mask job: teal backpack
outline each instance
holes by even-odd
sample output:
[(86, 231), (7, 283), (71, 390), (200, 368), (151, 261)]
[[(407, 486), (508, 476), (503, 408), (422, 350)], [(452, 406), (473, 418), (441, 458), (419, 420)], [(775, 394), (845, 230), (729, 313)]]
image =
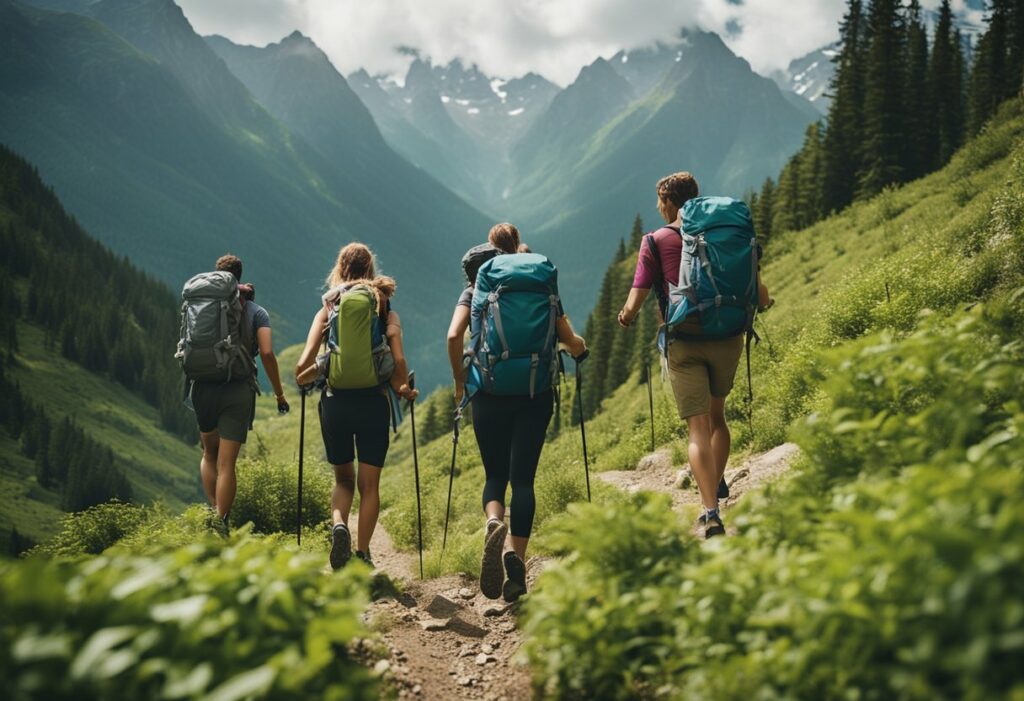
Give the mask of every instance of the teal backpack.
[(682, 229), (680, 233), (683, 243), (678, 285), (670, 286), (664, 326), (658, 340), (664, 351), (667, 347), (666, 339), (689, 337), (679, 328), (685, 321), (699, 320), (702, 333), (689, 338), (700, 339), (723, 339), (751, 332), (758, 298), (757, 279), (758, 249), (750, 211), (744, 202), (726, 197), (699, 197), (687, 201), (682, 208)]
[(545, 256), (529, 253), (498, 255), (482, 265), (478, 272), (471, 310), (470, 371), (479, 378), (480, 389), (495, 395), (527, 395), (531, 397), (554, 386), (558, 371), (556, 324), (560, 308), (556, 268)]

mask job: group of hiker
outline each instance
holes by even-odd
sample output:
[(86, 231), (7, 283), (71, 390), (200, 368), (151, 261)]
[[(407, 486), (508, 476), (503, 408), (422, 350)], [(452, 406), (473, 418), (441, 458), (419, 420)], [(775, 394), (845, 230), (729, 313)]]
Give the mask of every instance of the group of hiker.
[[(564, 352), (581, 363), (588, 353), (585, 340), (574, 331), (561, 305), (555, 267), (546, 257), (529, 251), (515, 226), (503, 222), (490, 229), (487, 242), (468, 250), (460, 262), (465, 284), (455, 306), (446, 340), (453, 378), (456, 440), (462, 412), (469, 407), (485, 474), (481, 502), (485, 523), (479, 588), (487, 598), (515, 601), (526, 592), (526, 554), (535, 512), (534, 480), (551, 418)], [(744, 333), (751, 338), (754, 314), (772, 304), (759, 273), (760, 256), (746, 204), (727, 198), (701, 197), (693, 175), (683, 172), (663, 177), (657, 184), (658, 209), (667, 224), (643, 237), (632, 289), (618, 317), (619, 326), (630, 327), (652, 289), (658, 301), (662, 324), (658, 339), (679, 413), (689, 428), (689, 457), (704, 506), (698, 524), (706, 538), (725, 534), (718, 498), (729, 493), (723, 477), (731, 442), (723, 408), (741, 357)], [(392, 306), (396, 280), (378, 273), (373, 251), (359, 242), (343, 246), (331, 271), (294, 372), (302, 395), (319, 391), (318, 413), (325, 453), (334, 472), (330, 566), (339, 570), (354, 556), (372, 566), (370, 544), (380, 510), (379, 484), (401, 399), (412, 405), (418, 396), (403, 347), (401, 319)], [(259, 355), (282, 414), (289, 411), (272, 346), (269, 314), (255, 302), (255, 287), (242, 281), (242, 262), (231, 254), (218, 259), (215, 271), (194, 276), (184, 287), (179, 358), (186, 377), (186, 400), (195, 411), (202, 444), (201, 477), (210, 508), (210, 526), (225, 535), (236, 486), (235, 463), (253, 419), (258, 388), (255, 359)], [(357, 486), (360, 497), (355, 549), (348, 522)], [(506, 523), (506, 495), (511, 484), (510, 514)]]

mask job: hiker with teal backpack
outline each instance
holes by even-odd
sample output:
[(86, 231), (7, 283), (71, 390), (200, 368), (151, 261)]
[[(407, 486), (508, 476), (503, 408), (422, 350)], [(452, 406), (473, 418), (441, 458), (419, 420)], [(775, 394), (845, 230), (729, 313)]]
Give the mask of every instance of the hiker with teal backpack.
[(759, 277), (760, 253), (747, 204), (726, 197), (700, 197), (697, 182), (691, 174), (680, 171), (657, 182), (658, 209), (668, 225), (643, 237), (632, 288), (617, 321), (624, 327), (631, 325), (653, 287), (663, 321), (657, 344), (667, 362), (668, 374), (680, 417), (688, 423), (690, 464), (705, 508), (698, 521), (705, 538), (726, 534), (718, 505), (732, 441), (724, 411), (747, 336), (748, 367), (755, 312), (767, 309), (773, 303)]
[[(531, 533), (535, 508), (534, 481), (548, 426), (552, 416), (559, 369), (559, 343), (576, 358), (587, 352), (584, 340), (575, 334), (563, 311), (558, 293), (556, 269), (546, 257), (531, 253), (515, 253), (520, 245), (518, 229), (508, 223), (495, 225), (489, 237), (493, 249), (475, 257), (473, 248), (463, 260), (468, 286), (460, 298), (448, 333), (450, 354), (454, 341), (461, 345), (467, 326), (471, 331), (470, 347), (458, 359), (452, 358), (457, 404), (461, 409), (471, 398), (473, 427), (486, 473), (482, 502), (486, 521), (480, 583), (481, 591), (487, 598), (515, 601), (526, 591), (526, 551)], [(505, 524), (505, 494), (511, 483), (511, 527)], [(506, 536), (510, 531), (512, 550), (504, 552)]]
[(229, 253), (217, 260), (215, 271), (194, 276), (184, 285), (181, 334), (176, 354), (186, 377), (187, 404), (195, 411), (203, 451), (200, 468), (203, 487), (212, 511), (209, 525), (221, 535), (228, 535), (229, 515), (236, 493), (235, 463), (252, 423), (258, 390), (255, 357), (259, 356), (275, 393), (279, 412), (283, 414), (290, 410), (284, 395), (273, 347), (269, 315), (264, 308), (255, 303), (253, 285), (242, 284), (242, 261)]
[(388, 385), (400, 397), (413, 402), (419, 393), (408, 385), (408, 370), (403, 348), (400, 317), (389, 305), (397, 285), (391, 277), (377, 276), (374, 256), (367, 246), (354, 242), (343, 247), (327, 280), (328, 291), (322, 297), (323, 306), (315, 315), (295, 371), (298, 384), (304, 387), (318, 380), (322, 390), (319, 406), (321, 430), (327, 457), (335, 472), (335, 484), (332, 494), (332, 541), (329, 559), (333, 569), (342, 568), (353, 554), (348, 522), (357, 482), (355, 462), (358, 456), (358, 487), (360, 495), (356, 557), (372, 566), (370, 543), (380, 511), (379, 484), (389, 446), (393, 407), (389, 398)]

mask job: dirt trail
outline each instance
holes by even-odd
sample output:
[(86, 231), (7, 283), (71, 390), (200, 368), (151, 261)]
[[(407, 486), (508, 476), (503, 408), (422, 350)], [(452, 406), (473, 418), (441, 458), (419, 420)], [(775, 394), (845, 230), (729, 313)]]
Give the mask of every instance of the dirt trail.
[[(635, 470), (602, 472), (597, 474), (598, 478), (618, 488), (631, 493), (639, 491), (653, 491), (671, 495), (673, 506), (677, 510), (687, 505), (700, 506), (700, 498), (689, 464), (680, 467), (674, 466), (668, 449), (661, 449), (642, 458)], [(785, 443), (764, 453), (752, 456), (735, 467), (725, 469), (725, 477), (730, 489), (730, 496), (721, 503), (724, 509), (731, 507), (746, 493), (756, 489), (786, 471), (800, 450), (795, 444)]]
[[(516, 625), (517, 606), (487, 599), (480, 593), (477, 581), (466, 576), (453, 575), (422, 581), (418, 579), (418, 555), (398, 552), (386, 532), (378, 525), (371, 542), (371, 551), (377, 570), (399, 583), (401, 594), (386, 596), (372, 603), (366, 612), (367, 620), (380, 634), (388, 655), (376, 666), (400, 697), (443, 701), (465, 699), (492, 701), (516, 701), (531, 697), (529, 672), (515, 658), (523, 640)], [(528, 582), (530, 586), (543, 568), (544, 558), (531, 558), (528, 564)]]
[[(379, 632), (388, 654), (376, 667), (401, 698), (446, 701), (469, 699), (487, 701), (518, 701), (532, 697), (529, 672), (516, 658), (523, 639), (516, 625), (517, 606), (483, 598), (476, 580), (458, 574), (420, 582), (417, 555), (397, 551), (385, 530), (378, 525), (370, 546), (377, 569), (398, 583), (402, 593), (377, 599), (367, 610), (367, 620)], [(598, 473), (595, 477), (626, 491), (649, 490), (671, 494), (674, 508), (700, 503), (688, 466), (674, 467), (668, 450), (660, 450), (642, 459), (635, 470)], [(799, 451), (794, 444), (785, 444), (725, 471), (732, 493), (724, 503), (727, 509), (744, 494), (783, 473)], [(531, 588), (547, 559), (534, 557), (528, 563), (528, 582)]]

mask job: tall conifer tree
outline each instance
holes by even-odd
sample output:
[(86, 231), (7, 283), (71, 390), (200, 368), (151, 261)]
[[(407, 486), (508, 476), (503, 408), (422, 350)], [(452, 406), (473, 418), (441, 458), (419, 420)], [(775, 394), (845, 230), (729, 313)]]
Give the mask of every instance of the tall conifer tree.
[(861, 0), (849, 0), (847, 10), (840, 27), (840, 51), (834, 59), (836, 70), (831, 83), (832, 100), (828, 117), (828, 127), (824, 142), (825, 170), (823, 184), (823, 208), (826, 213), (843, 209), (853, 200), (856, 191), (857, 175), (860, 169), (860, 149), (863, 127), (865, 21)]
[(901, 181), (904, 175), (903, 160), (904, 126), (903, 75), (906, 53), (905, 33), (898, 0), (871, 0), (867, 17), (868, 43), (866, 54), (864, 104), (864, 134), (862, 153), (863, 164), (858, 181), (858, 197), (869, 197), (879, 192), (888, 185)]
[(907, 48), (904, 119), (903, 128), (905, 133), (904, 176), (906, 180), (916, 179), (931, 170), (937, 136), (936, 122), (928, 76), (928, 38), (918, 0), (912, 0), (906, 9), (905, 27)]
[(929, 169), (937, 169), (945, 164), (962, 142), (964, 125), (963, 118), (962, 51), (959, 34), (955, 30), (950, 0), (943, 0), (940, 7), (929, 65), (928, 84), (933, 110), (935, 130), (932, 139), (932, 157), (928, 162)]

